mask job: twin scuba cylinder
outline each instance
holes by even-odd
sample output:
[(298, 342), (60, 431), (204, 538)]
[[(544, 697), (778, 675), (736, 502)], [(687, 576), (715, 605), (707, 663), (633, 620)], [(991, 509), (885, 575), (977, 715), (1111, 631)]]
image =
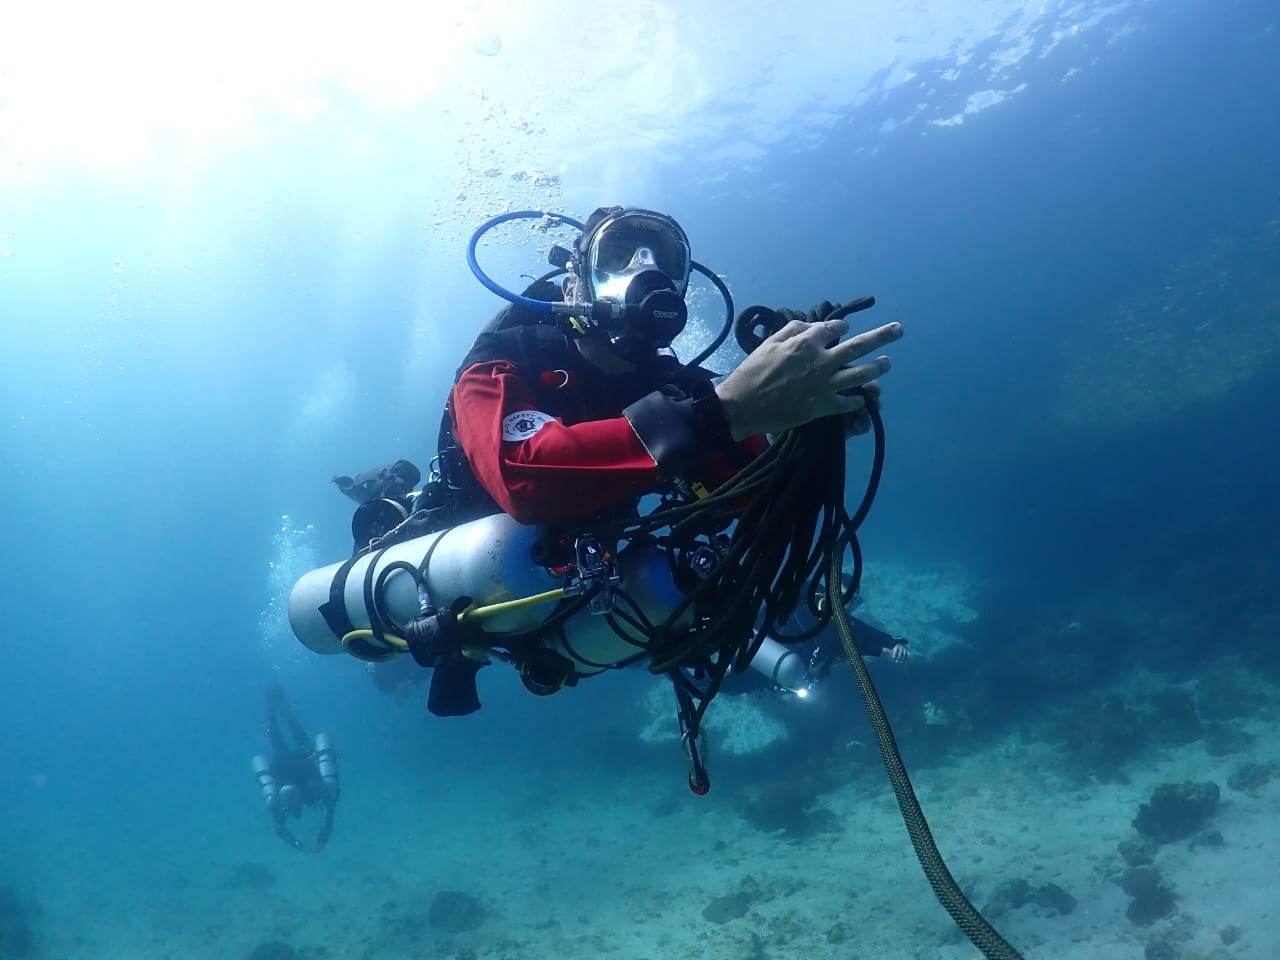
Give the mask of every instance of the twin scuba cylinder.
[[(276, 778), (270, 761), (265, 755), (254, 755), (251, 761), (251, 768), (257, 780), (262, 800), (270, 812), (281, 804), (289, 813), (298, 813), (297, 809), (290, 809), (297, 806), (297, 786), (290, 784), (281, 785)], [(320, 732), (315, 737), (312, 759), (315, 764), (327, 795), (336, 799), (340, 789), (337, 761), (337, 752), (330, 734)]]
[[(506, 514), (495, 514), (404, 541), (303, 575), (292, 590), (288, 605), (289, 622), (297, 638), (312, 651), (324, 654), (354, 652), (352, 636), (368, 637), (376, 623), (384, 635), (400, 637), (425, 609), (421, 583), (430, 585), (430, 603), (437, 609), (450, 609), (462, 598), (468, 598), (484, 645), (501, 648), (510, 637), (534, 635), (555, 614), (558, 604), (593, 589), (596, 597), (625, 595), (626, 608), (655, 623), (665, 619), (683, 598), (673, 581), (666, 555), (655, 546), (634, 542), (589, 570), (581, 561), (564, 567), (542, 565), (539, 528), (520, 524)], [(538, 639), (539, 648), (563, 656), (577, 676), (590, 676), (629, 661), (643, 652), (644, 637), (611, 625), (607, 603), (591, 603)], [(378, 648), (373, 637), (374, 651), (390, 657), (404, 650), (395, 646)], [(471, 646), (470, 654), (485, 659), (494, 651)], [(577, 550), (575, 559), (582, 561), (585, 551)]]
[[(515, 636), (537, 636), (535, 651), (571, 666), (573, 678), (545, 685), (529, 667), (536, 658), (527, 655), (515, 663), (527, 688), (541, 694), (643, 657), (645, 637), (620, 627), (609, 614), (611, 602), (592, 602), (562, 620), (554, 630), (538, 630), (558, 616), (559, 604), (595, 585), (597, 601), (623, 602), (634, 618), (661, 623), (683, 599), (664, 551), (645, 541), (632, 542), (592, 573), (582, 562), (570, 569), (542, 564), (539, 528), (520, 524), (506, 514), (493, 514), (309, 572), (298, 581), (289, 597), (288, 616), (295, 635), (308, 649), (321, 654), (356, 653), (374, 661), (403, 653), (402, 647), (375, 647), (372, 655), (361, 654), (350, 637), (369, 635), (376, 622), (387, 635), (400, 635), (424, 610), (422, 583), (430, 584), (431, 604), (439, 609), (453, 608), (460, 598), (468, 598), (483, 640), (479, 649), (473, 643), (466, 652), (476, 660), (509, 659), (496, 652)], [(795, 648), (765, 636), (750, 665), (781, 689), (803, 694), (811, 684), (807, 660)], [(687, 628), (693, 614), (676, 624)]]
[(279, 788), (269, 761), (264, 755), (256, 755), (252, 758), (251, 766), (259, 785), (260, 793), (265, 804), (269, 810), (273, 809), (277, 802)]
[(313, 758), (323, 783), (327, 795), (336, 799), (340, 789), (337, 761), (337, 753), (331, 736), (324, 732), (316, 734), (314, 741), (315, 751)]

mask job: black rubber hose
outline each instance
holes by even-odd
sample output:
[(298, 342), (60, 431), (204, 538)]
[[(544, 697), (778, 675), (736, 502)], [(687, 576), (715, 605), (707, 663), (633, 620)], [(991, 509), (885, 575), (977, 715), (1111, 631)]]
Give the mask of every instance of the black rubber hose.
[[(908, 775), (887, 716), (856, 642), (849, 617), (843, 603), (830, 604), (846, 656), (860, 690), (880, 750), (881, 758), (899, 806), (903, 820), (919, 862), (939, 901), (970, 940), (988, 960), (1022, 960), (1021, 954), (1003, 938), (961, 891), (939, 852)], [(842, 560), (846, 541), (842, 541), (839, 548), (831, 551), (827, 584), (840, 584), (843, 573)], [(878, 448), (883, 449), (883, 424), (877, 411), (869, 407)]]
[(733, 327), (734, 319), (733, 315), (734, 311), (733, 299), (727, 287), (719, 277), (697, 261), (693, 261), (691, 265), (693, 269), (703, 274), (718, 290), (725, 302), (726, 308), (726, 318), (720, 330), (711, 343), (685, 365), (691, 368), (697, 367), (715, 353), (727, 338)]

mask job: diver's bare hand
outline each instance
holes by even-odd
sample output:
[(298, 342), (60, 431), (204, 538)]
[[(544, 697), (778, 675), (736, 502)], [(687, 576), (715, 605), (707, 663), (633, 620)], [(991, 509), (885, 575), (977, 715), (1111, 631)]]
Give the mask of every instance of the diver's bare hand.
[[(768, 338), (716, 387), (734, 440), (765, 433), (775, 434), (825, 416), (838, 415), (867, 418), (865, 399), (855, 389), (868, 386), (890, 369), (889, 357), (880, 356), (862, 363), (855, 362), (903, 336), (902, 325), (893, 322), (841, 341), (850, 328), (843, 319), (810, 323), (794, 319)], [(878, 383), (874, 388), (873, 402), (878, 403)]]

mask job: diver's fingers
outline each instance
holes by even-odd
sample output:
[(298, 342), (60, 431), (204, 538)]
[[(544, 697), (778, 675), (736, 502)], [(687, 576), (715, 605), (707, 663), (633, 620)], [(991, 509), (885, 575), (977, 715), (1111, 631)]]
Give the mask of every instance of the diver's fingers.
[[(801, 320), (791, 320), (767, 339), (779, 342), (791, 339), (811, 331), (823, 324), (811, 324)], [(835, 337), (841, 336), (843, 332), (831, 334)], [(843, 321), (835, 321), (839, 324)]]
[[(830, 379), (833, 387), (839, 392), (849, 391), (869, 384), (889, 371), (891, 367), (890, 357), (882, 356), (869, 362), (839, 369), (832, 374)], [(878, 383), (875, 390), (878, 397), (879, 388)]]
[(892, 322), (858, 334), (831, 347), (827, 352), (827, 362), (842, 365), (871, 353), (902, 338), (904, 330), (900, 323)]

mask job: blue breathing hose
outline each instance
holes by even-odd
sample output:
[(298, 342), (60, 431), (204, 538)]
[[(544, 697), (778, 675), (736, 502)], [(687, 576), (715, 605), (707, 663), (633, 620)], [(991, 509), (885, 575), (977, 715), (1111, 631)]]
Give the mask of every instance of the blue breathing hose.
[(530, 309), (551, 313), (554, 305), (550, 302), (529, 298), (513, 292), (503, 287), (487, 275), (479, 265), (476, 255), (477, 246), (484, 234), (497, 225), (516, 219), (537, 219), (548, 218), (555, 223), (562, 223), (580, 230), (585, 227), (581, 222), (563, 215), (531, 210), (501, 214), (490, 219), (475, 230), (469, 242), (467, 252), (467, 263), (476, 279), (486, 288), (495, 294), (510, 302)]
[[(500, 214), (481, 224), (472, 235), (467, 248), (467, 263), (474, 276), (487, 289), (510, 303), (543, 313), (554, 313), (567, 310), (565, 304), (534, 299), (520, 295), (503, 287), (487, 275), (479, 265), (476, 255), (477, 246), (482, 237), (492, 228), (506, 222), (519, 219), (549, 219), (553, 225), (565, 224), (582, 232), (584, 224), (568, 216), (540, 211), (528, 210)], [(693, 261), (691, 265), (694, 270), (702, 274), (714, 285), (725, 301), (726, 317), (721, 332), (688, 365), (696, 367), (713, 354), (725, 340), (733, 324), (734, 305), (730, 292), (718, 276), (697, 261)]]

